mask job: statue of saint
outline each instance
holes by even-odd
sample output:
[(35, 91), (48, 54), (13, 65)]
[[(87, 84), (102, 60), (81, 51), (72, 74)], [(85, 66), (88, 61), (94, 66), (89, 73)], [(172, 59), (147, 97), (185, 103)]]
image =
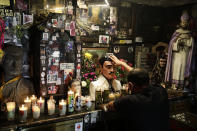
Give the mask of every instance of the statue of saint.
[(171, 39), (169, 46), (168, 52), (168, 56), (166, 68), (165, 77), (165, 82), (168, 82), (172, 84), (172, 88), (175, 89), (183, 89), (185, 85), (186, 81), (184, 80), (186, 79), (190, 76), (190, 72), (192, 57), (193, 48), (194, 44), (194, 40), (193, 38), (190, 30), (188, 30), (189, 18), (189, 16), (187, 12), (183, 12), (183, 14), (181, 17), (181, 19), (180, 28), (175, 31)]

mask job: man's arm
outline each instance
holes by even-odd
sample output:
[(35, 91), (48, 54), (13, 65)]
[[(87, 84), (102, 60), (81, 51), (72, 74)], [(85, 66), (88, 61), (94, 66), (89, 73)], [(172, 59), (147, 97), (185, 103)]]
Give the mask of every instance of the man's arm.
[(129, 96), (125, 96), (123, 97), (122, 97), (118, 99), (117, 99), (114, 101), (112, 101), (104, 105), (103, 110), (106, 111), (113, 111), (115, 110), (123, 114), (127, 113), (126, 114), (132, 109), (130, 107), (133, 105), (130, 99), (133, 99)]
[(106, 106), (107, 110), (111, 111), (114, 110), (115, 110), (114, 105), (114, 101), (109, 102)]
[(135, 68), (130, 67), (127, 63), (124, 62), (119, 60), (116, 56), (112, 55), (108, 57), (113, 61), (116, 66), (123, 66), (126, 70), (127, 71), (129, 72)]

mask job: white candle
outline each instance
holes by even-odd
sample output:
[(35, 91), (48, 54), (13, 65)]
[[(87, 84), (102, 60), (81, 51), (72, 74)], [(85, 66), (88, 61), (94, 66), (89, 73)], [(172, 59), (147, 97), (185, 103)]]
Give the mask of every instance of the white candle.
[(90, 109), (92, 105), (92, 103), (90, 97), (86, 97), (86, 105), (87, 109)]
[(63, 100), (59, 101), (59, 110), (60, 116), (63, 115), (67, 114), (66, 113), (66, 101), (62, 99)]
[(77, 93), (75, 99), (75, 110), (80, 111), (81, 109), (82, 104), (81, 99), (81, 97), (80, 93)]
[(29, 99), (28, 95), (24, 101), (25, 104), (28, 109), (29, 114), (31, 110), (31, 99)]
[(19, 107), (19, 110), (20, 122), (26, 122), (27, 118), (27, 109), (28, 109), (25, 105), (21, 105), (23, 106)]
[(32, 95), (31, 100), (32, 103), (35, 104), (37, 99), (38, 98), (34, 95)]
[(68, 112), (73, 112), (74, 110), (74, 92), (70, 90), (69, 92), (68, 90)]
[(37, 104), (39, 105), (40, 109), (40, 113), (44, 113), (45, 100), (41, 97), (39, 97), (41, 98), (37, 100)]
[(111, 101), (115, 99), (115, 95), (112, 93), (110, 93), (109, 96), (109, 100)]
[(49, 115), (53, 115), (55, 112), (55, 101), (53, 99), (49, 99), (47, 102), (48, 112)]
[(15, 108), (16, 106), (15, 102), (8, 102), (7, 104), (6, 102), (7, 112), (7, 117), (8, 121), (13, 120), (14, 120), (15, 116)]
[(34, 119), (38, 119), (40, 116), (40, 109), (38, 105), (33, 105), (35, 106), (32, 106), (33, 117)]

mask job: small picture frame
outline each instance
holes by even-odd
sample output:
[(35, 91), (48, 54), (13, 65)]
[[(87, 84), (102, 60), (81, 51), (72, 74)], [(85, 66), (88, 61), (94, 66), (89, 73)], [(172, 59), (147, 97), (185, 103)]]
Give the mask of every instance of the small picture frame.
[(57, 19), (52, 19), (52, 23), (53, 27), (57, 27), (58, 26), (58, 22)]
[(99, 43), (101, 43), (108, 44), (109, 42), (109, 36), (105, 35), (99, 35)]
[(65, 23), (65, 30), (70, 30), (70, 23)]
[(52, 36), (52, 40), (55, 41), (56, 41), (56, 36)]
[(33, 13), (32, 15), (28, 15), (23, 13), (23, 24), (32, 23), (33, 23)]
[(43, 40), (46, 40), (47, 42), (48, 38), (48, 33), (43, 33)]

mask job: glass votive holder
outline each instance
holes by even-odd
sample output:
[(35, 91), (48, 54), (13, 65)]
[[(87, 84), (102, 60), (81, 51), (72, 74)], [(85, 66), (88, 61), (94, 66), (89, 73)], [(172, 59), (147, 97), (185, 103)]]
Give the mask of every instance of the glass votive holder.
[(67, 98), (68, 104), (67, 102), (68, 105), (68, 112), (71, 113), (74, 111), (74, 92), (70, 90), (69, 92), (68, 90), (68, 97), (67, 95), (68, 99)]
[(75, 110), (77, 111), (81, 111), (82, 103), (81, 95), (78, 93), (77, 92), (75, 99)]
[(62, 99), (62, 100), (59, 101), (59, 115), (61, 116), (66, 114), (66, 101)]
[(26, 122), (27, 120), (27, 114), (28, 110), (27, 106), (23, 105), (19, 107), (19, 121), (22, 122)]
[(45, 101), (41, 96), (37, 101), (37, 103), (40, 108), (40, 113), (44, 113)]
[(86, 97), (86, 106), (87, 110), (90, 110), (92, 106), (92, 103), (90, 97)]
[(35, 105), (32, 105), (32, 109), (33, 119), (38, 119), (40, 116), (40, 108), (37, 104), (33, 104)]
[(31, 96), (31, 101), (33, 104), (36, 103), (37, 99), (38, 98), (34, 95)]
[(114, 92), (115, 98), (115, 99), (120, 98), (121, 95), (120, 92), (116, 92), (115, 94)]
[(52, 115), (55, 114), (55, 101), (53, 99), (49, 99), (47, 102), (48, 111), (48, 115)]
[(30, 100), (28, 96), (27, 96), (24, 101), (25, 105), (28, 109), (28, 113), (32, 112), (31, 111), (31, 98)]
[(6, 103), (7, 111), (7, 117), (8, 121), (14, 120), (15, 118), (15, 109), (16, 105), (15, 102), (8, 102)]
[(109, 101), (109, 97), (108, 97), (110, 93), (110, 91), (108, 90), (104, 90), (104, 92), (102, 94), (103, 99), (103, 103), (108, 103)]
[(121, 96), (123, 96), (127, 95), (127, 93), (126, 89), (121, 89)]
[(109, 96), (109, 101), (111, 101), (115, 100), (115, 94), (114, 93), (110, 93)]

